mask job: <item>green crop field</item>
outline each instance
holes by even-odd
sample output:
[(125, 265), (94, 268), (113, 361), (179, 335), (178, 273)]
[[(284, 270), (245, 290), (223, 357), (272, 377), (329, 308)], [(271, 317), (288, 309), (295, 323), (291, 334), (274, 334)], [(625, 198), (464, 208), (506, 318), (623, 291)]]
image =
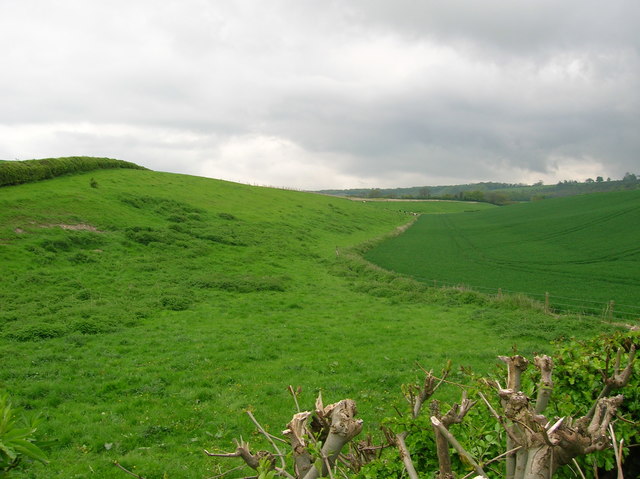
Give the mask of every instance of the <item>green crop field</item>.
[[(268, 430), (279, 433), (295, 409), (286, 386), (302, 386), (301, 407), (310, 407), (319, 388), (329, 403), (349, 396), (357, 401), (368, 431), (375, 432), (380, 418), (394, 414), (394, 405), (401, 403), (400, 384), (417, 376), (415, 362), (437, 370), (449, 359), (482, 372), (494, 368), (496, 354), (509, 353), (515, 343), (523, 354), (550, 350), (550, 340), (576, 335), (588, 337), (612, 327), (590, 319), (568, 316), (559, 321), (521, 298), (494, 299), (470, 292), (432, 288), (370, 265), (354, 252), (356, 246), (388, 233), (414, 219), (409, 214), (339, 198), (235, 184), (216, 180), (131, 169), (95, 171), (0, 189), (0, 390), (8, 392), (15, 405), (44, 417), (38, 434), (50, 441), (48, 465), (34, 463), (12, 472), (14, 478), (127, 478), (113, 463), (117, 461), (146, 479), (212, 477), (237, 464), (204, 456), (203, 449), (232, 450), (234, 438), (241, 436), (260, 447), (261, 440), (243, 411), (250, 408)], [(502, 208), (469, 214), (500, 218)], [(248, 471), (238, 471), (226, 477), (244, 477)], [(455, 222), (453, 215), (433, 216)]]
[(513, 205), (480, 212), (457, 215), (422, 216), (405, 234), (385, 242), (369, 252), (366, 258), (383, 267), (406, 274), (423, 281), (452, 284), (465, 284), (480, 290), (495, 293), (499, 290), (523, 292), (542, 301), (546, 292), (550, 295), (551, 306), (608, 315), (607, 306), (612, 299), (614, 314), (619, 317), (638, 319), (640, 314), (640, 191), (604, 193)]

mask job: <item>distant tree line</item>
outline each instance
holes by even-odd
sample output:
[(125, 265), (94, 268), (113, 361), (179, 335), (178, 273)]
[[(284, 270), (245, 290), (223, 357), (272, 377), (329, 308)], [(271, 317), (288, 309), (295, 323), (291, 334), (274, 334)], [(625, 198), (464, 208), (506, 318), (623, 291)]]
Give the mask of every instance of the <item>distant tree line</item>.
[[(487, 184), (480, 184), (476, 185), (461, 185), (449, 187), (420, 187), (415, 194), (405, 192), (400, 195), (393, 190), (383, 190), (375, 188), (364, 192), (361, 196), (373, 199), (378, 198), (401, 199), (433, 199), (463, 201), (486, 202), (498, 205), (504, 205), (515, 201), (507, 194), (498, 190), (488, 189), (465, 189), (472, 186), (481, 187)], [(360, 196), (348, 194), (347, 196)]]
[(321, 193), (345, 196), (369, 198), (412, 199), (433, 199), (486, 202), (498, 205), (503, 205), (515, 202), (532, 201), (555, 197), (570, 196), (589, 193), (615, 191), (640, 188), (640, 180), (636, 174), (626, 173), (623, 178), (619, 180), (605, 179), (599, 175), (596, 179), (589, 178), (582, 182), (571, 180), (560, 181), (555, 185), (545, 185), (540, 181), (532, 185), (489, 182), (471, 184), (440, 186), (427, 186), (406, 188), (384, 189), (377, 188), (367, 189), (333, 190), (325, 190)]
[(126, 161), (107, 158), (83, 157), (67, 157), (63, 158), (52, 158), (32, 160), (16, 161), (0, 161), (0, 186), (7, 186), (33, 182), (65, 175), (95, 170), (104, 169), (124, 168), (133, 169), (147, 169), (143, 167)]

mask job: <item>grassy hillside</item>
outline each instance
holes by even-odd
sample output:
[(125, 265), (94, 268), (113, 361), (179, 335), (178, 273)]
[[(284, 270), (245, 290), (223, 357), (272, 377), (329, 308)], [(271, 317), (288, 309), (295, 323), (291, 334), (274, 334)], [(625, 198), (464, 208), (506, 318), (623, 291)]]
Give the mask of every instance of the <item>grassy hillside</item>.
[(387, 233), (413, 219), (411, 215), (358, 202), (312, 194), (253, 187), (194, 177), (125, 169), (97, 171), (0, 189), (0, 388), (7, 390), (19, 407), (44, 413), (43, 436), (54, 441), (48, 466), (35, 464), (14, 474), (16, 478), (126, 478), (113, 464), (114, 459), (148, 479), (212, 477), (230, 465), (205, 457), (201, 449), (228, 449), (238, 435), (258, 445), (261, 441), (242, 411), (250, 407), (269, 429), (278, 432), (294, 410), (285, 386), (304, 386), (301, 403), (309, 406), (321, 387), (328, 402), (350, 396), (357, 400), (368, 430), (374, 430), (378, 418), (392, 414), (401, 382), (412, 379), (415, 360), (427, 368), (438, 368), (448, 359), (482, 370), (493, 368), (495, 354), (509, 352), (515, 343), (523, 353), (548, 350), (549, 340), (574, 334), (589, 336), (605, 328), (598, 322), (569, 317), (560, 322), (517, 297), (497, 301), (473, 293), (432, 289), (369, 265), (352, 252), (354, 246)]
[(552, 295), (552, 303), (559, 307), (575, 307), (599, 314), (609, 300), (615, 300), (615, 311), (620, 316), (634, 318), (640, 317), (640, 250), (637, 239), (640, 234), (640, 190), (626, 192), (586, 195), (504, 207), (466, 215), (424, 216), (406, 234), (386, 242), (368, 253), (367, 258), (384, 267), (410, 275), (421, 280), (454, 283), (463, 283), (495, 292), (497, 288), (528, 293), (542, 300), (546, 291)]

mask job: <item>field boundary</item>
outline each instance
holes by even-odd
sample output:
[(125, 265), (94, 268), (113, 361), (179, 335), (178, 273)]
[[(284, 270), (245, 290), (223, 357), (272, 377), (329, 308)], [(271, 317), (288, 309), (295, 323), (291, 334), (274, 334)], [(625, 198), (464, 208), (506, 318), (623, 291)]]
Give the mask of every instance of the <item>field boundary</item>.
[(551, 312), (561, 312), (574, 313), (601, 318), (607, 320), (615, 319), (640, 320), (640, 306), (618, 303), (613, 299), (605, 302), (588, 300), (555, 295), (549, 292), (543, 293), (537, 293), (474, 285), (463, 282), (451, 282), (430, 278), (406, 275), (429, 286), (431, 282), (435, 288), (442, 287), (474, 291), (500, 298), (503, 295), (524, 295), (545, 305), (545, 309)]

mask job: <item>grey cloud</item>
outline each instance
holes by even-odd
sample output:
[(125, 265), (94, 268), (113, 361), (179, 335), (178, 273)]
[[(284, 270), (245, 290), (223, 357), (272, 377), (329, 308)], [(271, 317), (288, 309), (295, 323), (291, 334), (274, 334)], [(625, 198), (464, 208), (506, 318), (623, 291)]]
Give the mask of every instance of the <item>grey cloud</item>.
[[(640, 112), (639, 3), (631, 0), (615, 0), (604, 3), (590, 0), (499, 2), (376, 0), (332, 1), (321, 4), (311, 0), (243, 1), (94, 2), (60, 1), (54, 9), (48, 1), (0, 2), (0, 41), (6, 73), (0, 76), (0, 127), (10, 134), (0, 138), (0, 155), (25, 157), (30, 152), (116, 156), (154, 168), (195, 174), (205, 162), (209, 173), (224, 177), (243, 150), (246, 154), (244, 171), (265, 175), (264, 183), (278, 184), (279, 148), (256, 155), (260, 136), (289, 144), (287, 169), (296, 161), (291, 152), (300, 153), (299, 171), (308, 171), (314, 161), (322, 163), (323, 175), (346, 181), (384, 182), (387, 178), (457, 178), (460, 182), (495, 179), (498, 174), (552, 173), (561, 159), (593, 158), (612, 176), (636, 169)], [(224, 157), (233, 144), (233, 159)], [(283, 182), (293, 177), (282, 173)]]
[(637, 23), (631, 19), (640, 17), (640, 5), (633, 0), (625, 0), (603, 3), (596, 0), (570, 0), (559, 2), (552, 0), (506, 2), (499, 0), (473, 2), (454, 0), (443, 2), (432, 0), (417, 2), (410, 0), (401, 0), (391, 3), (381, 0), (360, 0), (353, 3), (353, 18), (365, 24), (372, 22), (379, 27), (403, 35), (439, 40), (445, 42), (461, 42), (473, 47), (482, 46), (518, 54), (538, 53), (542, 51), (592, 47), (596, 49), (626, 47), (631, 46), (637, 49), (640, 44), (637, 33)]

